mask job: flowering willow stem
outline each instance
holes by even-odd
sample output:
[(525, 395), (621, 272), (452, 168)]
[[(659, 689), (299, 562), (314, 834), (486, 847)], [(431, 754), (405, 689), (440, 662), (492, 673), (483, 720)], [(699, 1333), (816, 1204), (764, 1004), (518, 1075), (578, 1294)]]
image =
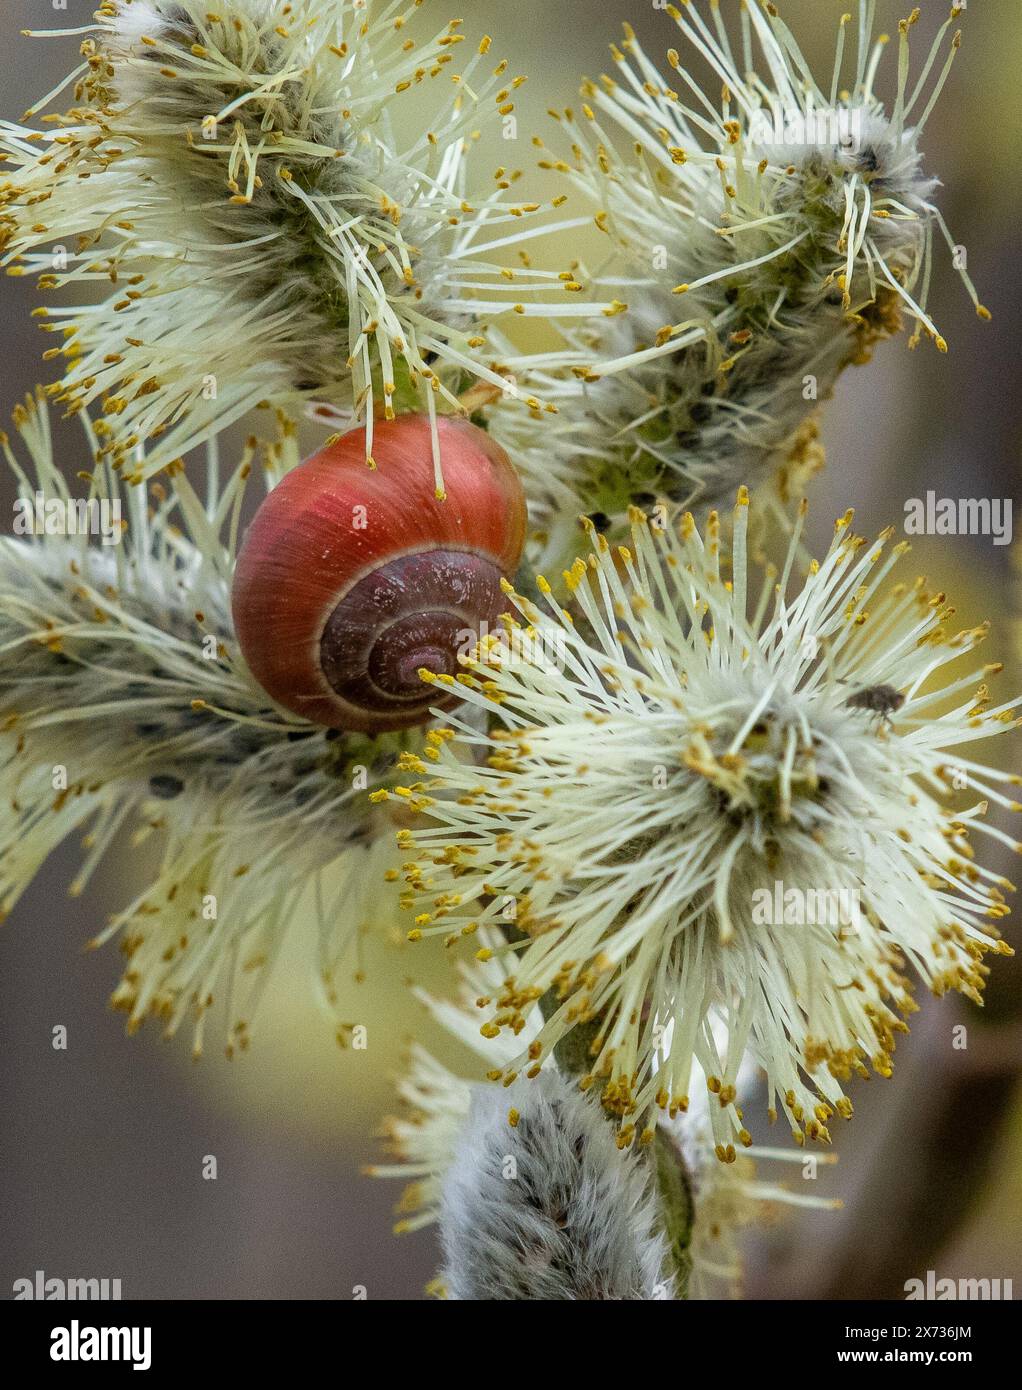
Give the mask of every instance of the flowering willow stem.
[[(553, 1049), (558, 1065), (569, 1074), (581, 1077), (589, 1072), (592, 1062), (591, 1046), (598, 1035), (603, 1024), (602, 1016), (597, 1015), (590, 1020), (579, 1025), (561, 1038)], [(547, 1021), (556, 1013), (562, 1002), (556, 989), (550, 989), (540, 998), (540, 1010)]]
[(671, 1260), (675, 1277), (675, 1298), (687, 1299), (692, 1260), (690, 1249), (695, 1218), (695, 1204), (692, 1182), (683, 1156), (674, 1140), (666, 1130), (658, 1128), (655, 1135), (653, 1152), (661, 1213), (664, 1229), (669, 1243)]
[[(555, 1058), (559, 1066), (569, 1075), (581, 1077), (589, 1072), (593, 1055), (591, 1048), (603, 1025), (602, 1015), (594, 1015), (591, 1019), (578, 1025), (562, 1037), (553, 1048)], [(550, 988), (539, 999), (539, 1008), (544, 1020), (549, 1021), (556, 1013), (561, 1002), (556, 988)], [(514, 925), (505, 928), (505, 935), (510, 943), (527, 940), (527, 934)]]
[[(695, 1213), (693, 1186), (685, 1160), (676, 1143), (665, 1130), (657, 1128), (652, 1154), (661, 1224), (669, 1245), (671, 1270), (675, 1274), (675, 1299), (686, 1299), (692, 1264), (690, 1251)], [(605, 1025), (603, 1015), (597, 1015), (567, 1032), (554, 1047), (554, 1055), (559, 1066), (569, 1075), (582, 1076), (589, 1072), (593, 1059), (592, 1045)], [(561, 1003), (556, 990), (551, 988), (540, 998), (539, 1005), (544, 1018), (549, 1020)], [(514, 936), (524, 935), (513, 928)]]

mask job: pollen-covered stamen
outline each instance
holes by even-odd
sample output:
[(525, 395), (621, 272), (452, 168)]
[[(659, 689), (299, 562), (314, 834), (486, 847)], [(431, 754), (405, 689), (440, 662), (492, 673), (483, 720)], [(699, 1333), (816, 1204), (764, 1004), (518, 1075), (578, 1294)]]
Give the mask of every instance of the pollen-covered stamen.
[[(47, 117), (56, 134), (10, 125), (1, 139), (13, 171), (0, 196), (4, 264), (15, 274), (38, 273), (47, 290), (94, 284), (106, 293), (86, 311), (72, 305), (45, 310), (44, 328), (65, 338), (50, 354), (65, 361), (54, 395), (73, 413), (99, 401), (106, 417), (102, 451), (127, 477), (140, 478), (173, 461), (263, 400), (298, 396), (323, 400), (365, 419), (367, 458), (372, 456), (372, 419), (412, 408), (460, 412), (460, 393), (476, 377), (516, 398), (519, 390), (493, 367), (480, 322), (513, 307), (555, 316), (566, 312), (558, 301), (545, 309), (533, 298), (555, 275), (524, 266), (512, 274), (476, 253), (503, 226), (518, 228), (535, 205), (508, 202), (499, 188), (472, 203), (465, 196), (467, 151), (480, 120), (513, 110), (505, 63), (492, 68), (486, 39), (457, 73), (458, 22), (422, 46), (406, 38), (405, 22), (415, 7), (366, 10), (352, 0), (227, 0), (214, 11), (199, 0), (109, 0), (86, 31), (84, 71), (76, 76), (75, 105), (66, 115)], [(391, 103), (424, 83), (439, 93), (434, 125), (397, 148), (388, 121)], [(156, 441), (141, 465), (134, 455), (138, 441)]]
[[(342, 736), (281, 713), (254, 682), (239, 659), (228, 599), (242, 500), (256, 450), (253, 441), (221, 490), (211, 465), (209, 489), (201, 500), (180, 475), (173, 500), (161, 486), (126, 489), (103, 464), (81, 474), (86, 496), (75, 497), (57, 467), (45, 405), (32, 399), (15, 414), (30, 462), (26, 468), (4, 434), (0, 442), (24, 499), (40, 502), (51, 528), (15, 526), (26, 535), (0, 539), (0, 919), (10, 914), (46, 858), (75, 834), (84, 852), (69, 891), (82, 894), (108, 850), (129, 832), (135, 845), (157, 841), (164, 853), (142, 891), (113, 915), (91, 945), (118, 937), (126, 960), (113, 1000), (133, 1030), (152, 1016), (169, 1035), (190, 1022), (199, 1051), (212, 1006), (225, 1005), (229, 1051), (247, 1046), (253, 1012), (294, 919), (316, 922), (310, 965), (333, 1025), (338, 1028), (340, 973), (362, 917), (377, 910), (379, 876), (393, 857), (386, 809), (370, 802), (367, 794), (386, 786), (413, 736)], [(293, 464), (290, 434), (272, 454), (270, 475)], [(70, 521), (108, 518), (102, 541)]]
[[(724, 1153), (745, 1131), (734, 1099), (737, 1068), (747, 1054), (766, 1070), (771, 1109), (785, 1113), (798, 1140), (829, 1138), (831, 1117), (851, 1113), (842, 1082), (870, 1067), (885, 1075), (912, 1003), (910, 974), (940, 993), (951, 987), (978, 998), (985, 980), (984, 954), (1006, 950), (997, 930), (1007, 883), (975, 867), (971, 838), (980, 831), (1007, 838), (983, 817), (988, 803), (1015, 805), (998, 787), (1017, 778), (968, 760), (969, 810), (948, 803), (948, 765), (958, 766), (959, 746), (996, 735), (1018, 720), (1018, 698), (988, 709), (985, 685), (963, 702), (969, 677), (942, 671), (985, 637), (984, 628), (951, 636), (943, 596), (889, 581), (902, 545), (889, 550), (890, 532), (868, 545), (842, 517), (829, 552), (799, 588), (790, 578), (799, 549), (803, 507), (780, 582), (768, 571), (759, 597), (749, 594), (748, 495), (736, 507), (731, 568), (723, 568), (716, 515), (701, 533), (687, 516), (676, 534), (633, 514), (630, 546), (612, 547), (591, 528), (595, 552), (565, 575), (573, 602), (570, 616), (540, 579), (541, 606), (510, 594), (532, 642), (479, 647), (465, 699), (498, 717), (488, 736), (456, 723), (455, 742), (486, 757), (475, 767), (436, 742), (428, 827), (401, 834), (416, 936), (470, 934), (511, 914), (521, 934), (508, 951), (508, 980), (483, 1024), (484, 1037), (515, 1028), (532, 1000), (555, 991), (533, 1053), (518, 1052), (510, 1070), (532, 1065), (580, 1022), (595, 1025), (590, 1078), (630, 1139), (653, 1104), (673, 1113), (685, 1108), (693, 1058), (715, 1083), (711, 1125)], [(889, 687), (882, 714), (849, 696)], [(711, 1040), (701, 1023), (712, 1013), (726, 1022), (723, 1044)], [(937, 692), (951, 694), (951, 708), (935, 715)], [(537, 650), (562, 652), (559, 661), (537, 660)]]
[[(459, 985), (456, 1000), (438, 999), (419, 989), (414, 992), (434, 1022), (463, 1049), (469, 1064), (455, 1072), (417, 1043), (412, 1045), (397, 1085), (400, 1111), (385, 1121), (383, 1135), (387, 1160), (365, 1170), (374, 1177), (402, 1179), (406, 1184), (396, 1207), (396, 1233), (415, 1231), (439, 1219), (443, 1193), (474, 1099), (484, 1078), (500, 1083), (493, 1098), (504, 1097), (502, 1109), (509, 1136), (529, 1120), (529, 1088), (540, 1074), (558, 1073), (557, 1061), (538, 1041), (543, 1016), (535, 1001), (526, 1004), (511, 1027), (480, 1029), (479, 1019), (495, 1000), (506, 997), (515, 961), (501, 950), (507, 939), (499, 930), (482, 926), (474, 935), (475, 957), (458, 961)], [(712, 1090), (698, 1065), (683, 1089), (692, 1097), (657, 1115), (656, 1141), (676, 1148), (695, 1201), (690, 1247), (691, 1269), (685, 1295), (696, 1298), (734, 1294), (741, 1275), (740, 1237), (743, 1230), (787, 1205), (834, 1210), (840, 1202), (795, 1192), (782, 1179), (784, 1166), (804, 1161), (798, 1148), (742, 1146), (740, 1154), (725, 1145), (718, 1155), (709, 1112), (727, 1092), (715, 1076)], [(755, 1083), (755, 1067), (746, 1063), (736, 1076), (733, 1100), (743, 1106)], [(513, 1082), (513, 1059), (524, 1049), (532, 1064), (524, 1081)], [(648, 1153), (654, 1140), (654, 1128), (646, 1128), (638, 1148)], [(818, 1162), (836, 1163), (835, 1155), (823, 1155)], [(446, 741), (441, 731), (436, 731), (435, 747)], [(621, 1157), (610, 1149), (608, 1161)]]
[(451, 1160), (456, 1138), (468, 1112), (473, 1084), (483, 1081), (497, 1061), (510, 1062), (521, 1046), (528, 1046), (534, 1038), (541, 1019), (537, 1009), (532, 1009), (516, 1034), (489, 1040), (479, 1034), (479, 1007), (499, 993), (506, 979), (504, 966), (497, 954), (503, 938), (495, 929), (483, 929), (478, 935), (479, 948), (474, 959), (459, 962), (458, 1000), (438, 999), (418, 989), (414, 993), (434, 1021), (460, 1043), (475, 1062), (475, 1074), (456, 1075), (417, 1043), (410, 1048), (405, 1073), (397, 1087), (403, 1113), (386, 1121), (384, 1135), (391, 1163), (374, 1165), (368, 1170), (373, 1176), (401, 1178), (408, 1182), (397, 1209), (400, 1216), (395, 1233), (410, 1232), (437, 1220), (441, 1182)]
[[(871, 6), (862, 0), (852, 77), (841, 23), (833, 79), (817, 83), (790, 32), (771, 6), (749, 5), (739, 37), (729, 37), (720, 8), (712, 6), (713, 25), (694, 2), (668, 11), (684, 41), (662, 74), (628, 28), (611, 73), (584, 85), (581, 109), (555, 114), (572, 148), (562, 159), (542, 146), (541, 166), (561, 172), (588, 206), (607, 243), (607, 261), (593, 285), (612, 287), (616, 305), (593, 323), (568, 334), (564, 348), (535, 360), (536, 393), (559, 409), (555, 421), (494, 408), (492, 427), (519, 464), (535, 499), (542, 565), (563, 568), (578, 540), (575, 518), (580, 511), (605, 515), (612, 533), (623, 536), (628, 505), (707, 509), (727, 502), (742, 482), (756, 482), (759, 504), (785, 511), (822, 460), (812, 417), (846, 366), (867, 361), (875, 344), (914, 319), (913, 345), (925, 334), (943, 351), (948, 347), (927, 310), (934, 229), (953, 245), (932, 198), (938, 181), (923, 168), (916, 112), (925, 95), (935, 100), (948, 68), (934, 84), (929, 73), (948, 43), (946, 25), (917, 78), (908, 63), (909, 23), (900, 37), (897, 92), (887, 108), (873, 87), (884, 43), (871, 44)], [(703, 90), (685, 66), (691, 52), (701, 54), (724, 84), (723, 92)], [(962, 275), (980, 317), (989, 317), (967, 275)]]

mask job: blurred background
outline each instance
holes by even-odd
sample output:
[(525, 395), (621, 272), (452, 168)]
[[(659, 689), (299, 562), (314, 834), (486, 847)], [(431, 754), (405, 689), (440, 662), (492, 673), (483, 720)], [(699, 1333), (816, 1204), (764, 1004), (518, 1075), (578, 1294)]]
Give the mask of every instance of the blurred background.
[[(105, 1001), (120, 971), (114, 947), (86, 956), (80, 946), (145, 880), (145, 865), (126, 849), (77, 901), (65, 897), (77, 856), (71, 845), (45, 868), (0, 935), (0, 1224), (0, 1298), (20, 1276), (120, 1277), (125, 1298), (349, 1298), (358, 1285), (376, 1299), (421, 1299), (438, 1261), (432, 1231), (396, 1238), (389, 1232), (400, 1185), (359, 1176), (360, 1164), (380, 1155), (372, 1134), (393, 1104), (391, 1081), (410, 1031), (440, 1054), (445, 1046), (406, 993), (407, 976), (446, 988), (435, 953), (385, 940), (367, 943), (367, 980), (351, 987), (350, 1015), (369, 1029), (366, 1051), (342, 1051), (306, 994), (300, 940), (293, 940), (258, 1017), (250, 1052), (230, 1063), (212, 1048), (193, 1065), (187, 1037), (166, 1045), (148, 1028), (130, 1041)], [(829, 464), (812, 491), (813, 543), (826, 546), (833, 518), (853, 504), (863, 533), (901, 522), (908, 497), (1009, 497), (1018, 492), (1022, 394), (1017, 376), (1019, 145), (1017, 74), (1022, 68), (1022, 9), (1012, 0), (972, 0), (962, 18), (964, 44), (925, 137), (926, 168), (944, 181), (940, 204), (994, 321), (981, 323), (946, 255), (938, 254), (930, 310), (951, 348), (946, 358), (927, 343), (910, 353), (903, 339), (880, 347), (871, 365), (848, 372), (822, 415)], [(1013, 1278), (1022, 1292), (1022, 1117), (1018, 1079), (1022, 1055), (1022, 981), (1015, 961), (997, 960), (984, 1013), (952, 1000), (926, 1007), (899, 1048), (895, 1077), (854, 1085), (855, 1122), (834, 1132), (840, 1164), (823, 1170), (814, 1191), (844, 1198), (843, 1211), (782, 1218), (750, 1240), (747, 1292), (751, 1297), (900, 1297), (909, 1276)], [(674, 42), (674, 24), (651, 0), (473, 0), (463, 18), (473, 38), (485, 32), (529, 81), (518, 94), (519, 138), (514, 152), (538, 198), (559, 191), (535, 170), (531, 135), (553, 129), (545, 108), (575, 102), (579, 76), (600, 72), (626, 18), (657, 61)], [(1012, 578), (1009, 552), (984, 537), (916, 538), (912, 560), (955, 599), (963, 627), (988, 616), (995, 625), (984, 659), (1005, 661), (1001, 698), (1019, 685), (1018, 581)], [(76, 61), (76, 40), (29, 40), (18, 31), (88, 23), (96, 0), (3, 0), (2, 114), (13, 120)], [(28, 314), (37, 301), (29, 280), (3, 280), (3, 415), (44, 376), (43, 340)], [(783, 0), (782, 12), (816, 70), (829, 72), (837, 21), (849, 0)], [(948, 7), (930, 0), (911, 39), (917, 65)], [(480, 184), (509, 154), (497, 131), (480, 157)], [(878, 25), (894, 32), (903, 7), (879, 0)], [(64, 432), (69, 472), (83, 466), (78, 433)], [(545, 263), (558, 267), (580, 247), (553, 243)], [(447, 20), (447, 8), (429, 4), (419, 32)], [(891, 94), (894, 51), (881, 67), (880, 91)], [(952, 1027), (966, 1021), (967, 1050), (951, 1048)], [(57, 1023), (68, 1028), (67, 1051), (50, 1046)], [(217, 1181), (202, 1180), (206, 1155), (217, 1157)], [(4, 514), (14, 489), (0, 478)], [(1018, 739), (999, 753), (1018, 761)], [(1007, 853), (995, 867), (1012, 877)]]

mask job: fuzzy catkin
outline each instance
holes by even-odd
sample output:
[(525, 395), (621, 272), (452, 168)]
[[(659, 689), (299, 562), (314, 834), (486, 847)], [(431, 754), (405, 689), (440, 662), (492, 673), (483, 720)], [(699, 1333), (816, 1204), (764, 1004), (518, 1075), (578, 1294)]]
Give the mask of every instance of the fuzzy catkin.
[[(862, 0), (854, 58), (841, 20), (833, 77), (817, 79), (773, 6), (741, 5), (741, 31), (728, 35), (725, 9), (692, 3), (668, 12), (665, 38), (676, 39), (664, 68), (650, 60), (629, 25), (609, 73), (583, 85), (580, 108), (555, 113), (571, 149), (542, 147), (541, 167), (563, 174), (602, 235), (606, 251), (592, 273), (592, 284), (611, 305), (566, 333), (563, 349), (533, 359), (530, 385), (558, 414), (510, 412), (500, 400), (491, 409), (491, 430), (517, 462), (529, 495), (537, 568), (553, 574), (570, 564), (580, 540), (576, 517), (587, 513), (601, 530), (624, 536), (628, 505), (706, 511), (726, 506), (740, 485), (754, 486), (760, 507), (784, 512), (822, 462), (813, 416), (847, 366), (868, 361), (875, 344), (914, 322), (911, 345), (925, 337), (948, 349), (926, 309), (937, 239), (953, 242), (935, 199), (939, 181), (922, 160), (923, 129), (959, 45), (946, 22), (920, 74), (907, 84), (910, 19), (899, 34), (901, 80), (895, 101), (884, 105), (873, 84), (885, 41), (870, 34), (872, 7)], [(964, 269), (959, 270), (980, 318), (990, 318)], [(702, 83), (692, 58), (708, 61), (719, 81)]]
[(443, 1282), (449, 1298), (459, 1300), (645, 1300), (671, 1297), (669, 1276), (665, 1274), (666, 1244), (658, 1228), (647, 1170), (635, 1155), (620, 1151), (601, 1108), (558, 1073), (546, 1071), (533, 1080), (521, 1080), (509, 1088), (479, 1087), (442, 1189), (440, 1225), (444, 1256)]
[[(1018, 811), (1016, 775), (984, 762), (970, 748), (1018, 724), (1022, 695), (998, 702), (986, 683), (1002, 666), (985, 662), (947, 669), (986, 638), (986, 626), (955, 632), (944, 594), (889, 579), (906, 544), (890, 546), (890, 530), (871, 543), (851, 532), (852, 513), (838, 519), (832, 545), (801, 586), (789, 585), (806, 518), (801, 508), (781, 577), (749, 563), (749, 494), (741, 492), (732, 521), (732, 564), (721, 565), (721, 520), (672, 532), (635, 513), (627, 551), (593, 534), (594, 552), (567, 575), (566, 596), (539, 582), (540, 605), (511, 592), (530, 645), (483, 641), (461, 677), (465, 700), (501, 718), (485, 737), (454, 733), (425, 783), (430, 825), (399, 833), (415, 938), (475, 932), (513, 902), (526, 942), (500, 948), (515, 960), (502, 993), (485, 1001), (484, 1037), (518, 1030), (536, 998), (554, 987), (560, 1005), (505, 1071), (512, 1076), (558, 1046), (582, 1018), (601, 1017), (588, 1062), (591, 1081), (622, 1120), (621, 1142), (649, 1140), (651, 1109), (684, 1113), (695, 1059), (715, 1085), (714, 1136), (723, 1154), (752, 1141), (736, 1099), (735, 1070), (747, 1052), (766, 1070), (768, 1108), (787, 1117), (797, 1143), (830, 1138), (828, 1119), (852, 1114), (843, 1086), (855, 1074), (890, 1074), (896, 1037), (914, 1010), (913, 974), (939, 995), (956, 989), (979, 1003), (990, 953), (1011, 954), (999, 931), (1011, 884), (981, 863), (979, 838), (1017, 845), (986, 813), (995, 806)], [(966, 773), (974, 805), (962, 811), (951, 801), (956, 769)], [(728, 1045), (722, 1052), (703, 1026), (718, 1011), (727, 1025)], [(875, 705), (888, 686), (897, 703)], [(482, 765), (465, 764), (467, 746)]]
[[(381, 1131), (387, 1160), (365, 1170), (376, 1178), (401, 1180), (405, 1185), (397, 1205), (396, 1235), (416, 1231), (438, 1221), (445, 1180), (457, 1152), (465, 1148), (465, 1130), (479, 1077), (510, 1061), (518, 1049), (535, 1041), (543, 1025), (542, 1007), (535, 1001), (524, 1014), (517, 1033), (492, 1036), (478, 1026), (482, 1002), (504, 990), (512, 963), (500, 956), (502, 933), (482, 926), (474, 936), (481, 948), (474, 957), (459, 960), (457, 998), (436, 998), (419, 988), (413, 991), (435, 1025), (473, 1061), (455, 1071), (415, 1041), (397, 1082), (398, 1112), (385, 1118)], [(720, 1109), (720, 1095), (709, 1090), (705, 1072), (696, 1064), (689, 1084), (690, 1104), (687, 1113), (659, 1117), (654, 1148), (644, 1150), (657, 1169), (658, 1197), (672, 1213), (675, 1239), (672, 1254), (677, 1286), (683, 1284), (686, 1299), (739, 1296), (742, 1276), (742, 1232), (778, 1215), (778, 1208), (793, 1205), (833, 1211), (838, 1205), (832, 1198), (791, 1191), (778, 1178), (784, 1167), (803, 1163), (803, 1152), (795, 1146), (725, 1152), (723, 1162), (714, 1140), (712, 1115)], [(674, 1147), (685, 1170), (674, 1172), (694, 1201), (694, 1210), (680, 1210), (669, 1194), (678, 1192), (661, 1167)], [(755, 1063), (747, 1057), (735, 1077), (737, 1103), (745, 1106), (758, 1084)], [(721, 1018), (713, 1017), (708, 1026), (721, 1047), (726, 1048), (726, 1031)], [(495, 1121), (498, 1143), (504, 1131), (514, 1143), (505, 1105)], [(560, 1096), (564, 1089), (556, 1075), (540, 1083)], [(558, 1071), (556, 1059), (548, 1055), (542, 1074)], [(820, 1155), (820, 1164), (837, 1162), (835, 1155)], [(665, 1282), (656, 1295), (667, 1297), (671, 1290)], [(580, 1099), (580, 1092), (569, 1090), (569, 1104)], [(430, 1290), (441, 1293), (441, 1279)]]
[[(10, 171), (0, 188), (0, 263), (13, 275), (36, 275), (44, 292), (88, 287), (87, 307), (58, 302), (35, 311), (44, 329), (63, 338), (46, 356), (65, 359), (51, 391), (71, 413), (97, 408), (100, 452), (128, 477), (151, 476), (265, 400), (324, 404), (366, 424), (366, 454), (371, 457), (374, 418), (410, 409), (460, 411), (460, 393), (476, 376), (499, 388), (506, 384), (480, 352), (486, 342), (481, 323), (554, 276), (523, 267), (511, 273), (477, 255), (498, 227), (516, 228), (535, 205), (504, 203), (500, 185), (467, 202), (466, 159), (475, 127), (513, 109), (512, 93), (522, 80), (488, 58), (489, 38), (481, 40), (457, 74), (450, 68), (464, 40), (457, 21), (420, 46), (403, 32), (409, 12), (346, 0), (225, 0), (213, 10), (201, 0), (103, 0), (82, 44), (83, 62), (61, 86), (74, 85), (74, 106), (42, 128), (1, 122), (0, 145)], [(405, 140), (395, 135), (394, 107), (422, 84), (438, 97), (431, 115)]]
[[(163, 852), (142, 892), (113, 916), (91, 945), (118, 936), (126, 963), (111, 1003), (126, 1013), (131, 1031), (152, 1016), (172, 1035), (189, 1018), (198, 1051), (211, 1005), (229, 995), (228, 1050), (245, 1047), (255, 1006), (286, 932), (313, 919), (309, 976), (335, 1022), (341, 964), (356, 927), (385, 908), (380, 882), (391, 858), (389, 819), (369, 802), (369, 790), (389, 780), (401, 751), (419, 736), (339, 734), (277, 711), (246, 670), (236, 647), (228, 605), (237, 515), (253, 451), (251, 445), (221, 492), (212, 481), (202, 502), (180, 477), (173, 503), (160, 488), (121, 490), (108, 469), (91, 473), (90, 500), (125, 507), (123, 536), (115, 547), (88, 544), (88, 535), (41, 534), (0, 540), (0, 922), (9, 914), (46, 859), (71, 835), (80, 836), (84, 856), (69, 891), (77, 897), (123, 829), (131, 829), (135, 846), (157, 839)], [(5, 435), (0, 445), (26, 499), (39, 495), (68, 510), (74, 504), (55, 462), (47, 411), (32, 398), (14, 416), (31, 462), (26, 469)], [(293, 461), (288, 448), (277, 459), (283, 468)]]

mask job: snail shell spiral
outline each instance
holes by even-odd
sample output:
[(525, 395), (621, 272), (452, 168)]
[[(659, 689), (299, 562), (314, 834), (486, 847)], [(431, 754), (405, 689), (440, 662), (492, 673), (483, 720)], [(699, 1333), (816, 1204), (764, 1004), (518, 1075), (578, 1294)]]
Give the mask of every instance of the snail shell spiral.
[(494, 626), (507, 605), (500, 584), (516, 570), (525, 539), (526, 509), (520, 482), (506, 454), (481, 430), (461, 419), (443, 418), (437, 421), (447, 497), (435, 496), (430, 423), (425, 417), (410, 415), (376, 425), (373, 452), (378, 468), (367, 470), (362, 432), (349, 434), (292, 470), (265, 499), (247, 530), (236, 565), (231, 605), (241, 650), (255, 679), (277, 703), (314, 723), (354, 731), (373, 732), (405, 728), (426, 721), (430, 707), (444, 702), (418, 675), (420, 668), (453, 676), (474, 635)]

